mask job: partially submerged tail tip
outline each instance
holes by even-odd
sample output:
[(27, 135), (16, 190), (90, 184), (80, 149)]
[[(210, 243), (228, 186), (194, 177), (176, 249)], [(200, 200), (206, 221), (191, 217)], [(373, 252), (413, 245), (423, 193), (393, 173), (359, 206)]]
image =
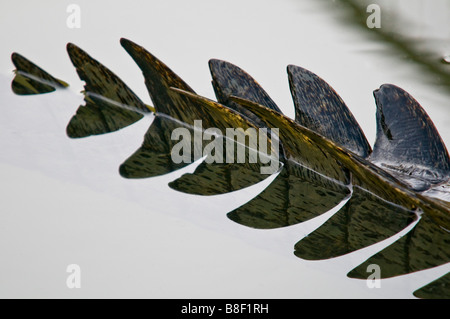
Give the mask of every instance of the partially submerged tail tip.
[(130, 52), (130, 49), (134, 49), (141, 48), (141, 46), (140, 46), (134, 42), (128, 39), (122, 37), (121, 39), (120, 37), (120, 43), (123, 48), (128, 52)]
[(79, 49), (76, 45), (70, 42), (69, 41), (66, 45), (66, 48), (69, 53), (74, 50)]

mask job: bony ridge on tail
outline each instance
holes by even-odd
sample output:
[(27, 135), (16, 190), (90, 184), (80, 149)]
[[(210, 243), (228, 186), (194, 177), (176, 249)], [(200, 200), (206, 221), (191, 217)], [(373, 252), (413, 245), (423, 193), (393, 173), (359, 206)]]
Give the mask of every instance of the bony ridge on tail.
[[(368, 262), (376, 262), (386, 267), (385, 276), (394, 276), (440, 265), (450, 260), (448, 248), (450, 221), (450, 205), (447, 197), (450, 172), (448, 152), (431, 120), (418, 102), (405, 91), (393, 85), (385, 84), (374, 92), (377, 109), (377, 138), (372, 150), (357, 122), (339, 95), (320, 77), (308, 70), (290, 64), (287, 69), (296, 117), (292, 120), (282, 114), (280, 108), (250, 75), (231, 63), (214, 59), (208, 61), (218, 103), (199, 96), (177, 75), (162, 62), (142, 47), (126, 39), (121, 39), (121, 44), (141, 69), (154, 107), (150, 107), (141, 101), (123, 81), (108, 69), (75, 45), (67, 44), (67, 50), (81, 80), (85, 81), (85, 105), (80, 106), (67, 128), (69, 137), (84, 137), (92, 135), (110, 133), (134, 123), (148, 112), (155, 111), (155, 117), (140, 148), (120, 166), (120, 174), (127, 178), (141, 178), (161, 175), (183, 167), (170, 160), (170, 151), (173, 144), (169, 133), (181, 125), (191, 125), (198, 119), (213, 127), (238, 126), (280, 128), (280, 159), (283, 163), (282, 171), (262, 193), (227, 215), (234, 222), (256, 228), (274, 228), (292, 225), (322, 214), (338, 204), (349, 195), (348, 185), (352, 185), (351, 197), (341, 209), (321, 227), (295, 245), (295, 254), (301, 258), (314, 259), (332, 258), (370, 245), (400, 231), (417, 218), (417, 211), (424, 211), (421, 219), (408, 235), (372, 257)], [(238, 171), (235, 164), (223, 166), (202, 164), (192, 174), (188, 174), (171, 183), (171, 187), (177, 190), (200, 195), (212, 195), (236, 190), (260, 181), (249, 166)], [(15, 52), (11, 57), (17, 70), (11, 87), (17, 95), (47, 93), (68, 85), (64, 82), (55, 78)], [(361, 277), (363, 264), (348, 274), (357, 278)], [(334, 248), (330, 250), (321, 249), (327, 245)]]

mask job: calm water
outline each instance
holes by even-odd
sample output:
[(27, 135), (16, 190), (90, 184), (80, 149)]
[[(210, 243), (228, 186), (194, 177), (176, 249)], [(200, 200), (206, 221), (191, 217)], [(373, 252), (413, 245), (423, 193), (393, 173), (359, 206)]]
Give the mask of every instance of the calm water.
[[(450, 46), (450, 2), (445, 0), (439, 0), (432, 3), (420, 0), (414, 1), (341, 1), (320, 1), (319, 10), (325, 10), (330, 20), (338, 25), (346, 26), (342, 29), (358, 34), (345, 44), (350, 52), (358, 52), (367, 64), (379, 66), (378, 72), (383, 81), (401, 86), (412, 94), (430, 114), (445, 141), (449, 144), (450, 134), (450, 113), (448, 102), (450, 91), (450, 66), (449, 62)], [(381, 24), (379, 28), (368, 28), (367, 19), (374, 11), (366, 12), (369, 4), (378, 4), (380, 11)], [(355, 84), (355, 94), (361, 94), (359, 87)], [(358, 79), (366, 82), (370, 77)]]
[[(216, 278), (213, 268), (228, 268), (224, 281), (210, 280), (196, 288), (196, 295), (230, 296), (237, 285), (250, 280), (243, 296), (301, 296), (322, 295), (341, 296), (342, 284), (355, 284), (346, 280), (344, 271), (330, 281), (325, 281), (323, 273), (315, 274), (312, 266), (295, 258), (282, 265), (271, 255), (257, 264), (257, 272), (243, 249), (239, 251), (240, 241), (231, 249), (218, 238), (224, 231), (271, 252), (283, 249), (291, 256), (294, 244), (308, 229), (295, 229), (285, 238), (282, 232), (268, 234), (247, 232), (225, 219), (225, 214), (256, 195), (250, 191), (222, 201), (185, 197), (162, 187), (172, 180), (132, 181), (121, 179), (117, 173), (117, 166), (140, 145), (146, 125), (111, 136), (77, 142), (65, 140), (64, 128), (81, 101), (79, 93), (83, 85), (76, 75), (64, 50), (66, 42), (73, 41), (116, 72), (145, 102), (150, 104), (141, 73), (119, 46), (118, 41), (121, 36), (129, 36), (157, 55), (200, 94), (214, 98), (207, 64), (208, 58), (220, 58), (236, 63), (256, 78), (287, 115), (294, 117), (285, 69), (288, 64), (303, 66), (317, 73), (332, 85), (351, 109), (372, 144), (375, 138), (375, 105), (372, 92), (384, 83), (393, 83), (405, 89), (419, 101), (431, 117), (446, 143), (450, 144), (449, 83), (448, 46), (450, 42), (449, 2), (435, 0), (432, 5), (423, 1), (283, 1), (275, 4), (271, 1), (234, 1), (223, 3), (197, 0), (188, 4), (182, 1), (162, 1), (140, 2), (141, 10), (123, 5), (80, 1), (83, 23), (79, 31), (65, 28), (65, 5), (53, 0), (46, 10), (36, 3), (2, 5), (1, 26), (5, 31), (13, 24), (19, 26), (12, 32), (2, 32), (0, 40), (7, 44), (0, 51), (2, 73), (11, 76), (10, 54), (14, 51), (22, 53), (54, 75), (70, 83), (72, 89), (65, 95), (22, 100), (4, 93), (10, 107), (2, 120), (2, 163), (26, 168), (43, 175), (29, 179), (30, 174), (1, 167), (10, 182), (1, 184), (10, 195), (3, 211), (19, 212), (5, 217), (4, 225), (15, 225), (5, 230), (3, 243), (14, 242), (15, 246), (0, 246), (9, 258), (6, 267), (11, 275), (7, 282), (9, 289), (19, 296), (21, 285), (28, 296), (39, 294), (43, 287), (52, 287), (47, 294), (66, 293), (53, 274), (75, 255), (81, 264), (90, 266), (98, 282), (92, 290), (84, 290), (88, 296), (102, 294), (110, 276), (118, 279), (124, 291), (108, 292), (119, 296), (128, 292), (162, 296), (192, 296), (190, 287), (198, 284), (194, 279), (200, 265), (206, 278)], [(141, 216), (150, 216), (135, 223), (123, 218), (123, 211), (130, 211), (128, 206), (116, 212), (112, 198), (107, 211), (102, 204), (90, 205), (99, 192), (139, 204), (146, 208)], [(381, 9), (381, 29), (368, 29), (365, 23), (367, 4), (378, 3)], [(396, 296), (397, 289), (402, 297), (411, 292), (411, 283), (422, 278), (418, 276), (387, 291), (384, 296)], [(34, 267), (44, 274), (47, 281), (36, 279), (28, 287), (21, 278)], [(150, 293), (143, 288), (140, 275), (130, 281), (129, 272), (135, 271), (160, 288)], [(37, 204), (40, 219), (19, 199), (27, 195)], [(364, 283), (345, 290), (344, 294), (358, 296), (356, 291), (361, 290), (369, 295)], [(86, 194), (77, 188), (68, 187), (71, 183), (87, 186), (96, 192)], [(193, 233), (186, 230), (190, 224), (179, 220), (188, 220), (202, 226)], [(48, 202), (54, 196), (48, 196), (41, 183), (57, 194), (60, 200)], [(37, 253), (50, 258), (39, 264), (31, 262)], [(176, 267), (180, 260), (172, 256), (175, 249), (185, 263), (182, 271)], [(348, 271), (359, 263), (346, 259), (342, 268)], [(24, 224), (22, 220), (31, 220), (40, 225), (39, 230)], [(152, 259), (140, 250), (152, 249), (158, 258)], [(184, 250), (173, 248), (180, 244), (180, 234), (184, 234)], [(288, 275), (280, 279), (283, 285), (278, 285), (280, 266)], [(326, 293), (320, 290), (320, 280), (330, 287)], [(48, 176), (62, 182), (66, 188), (47, 180)], [(194, 242), (205, 244), (195, 253)], [(111, 242), (123, 248), (116, 254)], [(48, 112), (40, 112), (31, 108), (38, 105)], [(335, 271), (322, 263), (325, 273)], [(101, 228), (104, 220), (109, 220), (108, 229)], [(22, 184), (34, 185), (33, 189), (23, 189)], [(210, 215), (215, 212), (222, 213), (222, 219)], [(61, 235), (60, 226), (72, 236)], [(264, 288), (256, 293), (261, 282), (264, 277)], [(147, 235), (150, 224), (155, 236)], [(109, 268), (103, 265), (114, 260), (114, 265)], [(230, 251), (235, 254), (231, 260), (226, 257)], [(17, 250), (24, 251), (19, 259), (16, 255)], [(364, 253), (354, 260), (364, 261)], [(176, 220), (168, 220), (166, 215), (175, 216)], [(243, 265), (235, 266), (237, 257)], [(167, 214), (154, 217), (153, 212)], [(302, 286), (296, 282), (301, 274)], [(157, 247), (145, 243), (160, 243)], [(223, 263), (213, 263), (214, 257)], [(106, 255), (97, 257), (100, 250)], [(98, 229), (104, 231), (100, 239)], [(55, 238), (63, 238), (56, 244)]]

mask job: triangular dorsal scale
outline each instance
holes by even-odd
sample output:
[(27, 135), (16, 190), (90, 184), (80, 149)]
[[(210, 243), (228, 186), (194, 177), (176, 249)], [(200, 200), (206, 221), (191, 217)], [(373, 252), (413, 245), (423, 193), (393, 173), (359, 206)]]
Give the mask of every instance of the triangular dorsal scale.
[[(209, 62), (209, 66), (212, 78), (212, 83), (215, 93), (218, 102), (238, 112), (251, 121), (259, 127), (265, 127), (263, 120), (242, 105), (233, 101), (230, 97), (234, 96), (252, 101), (282, 114), (281, 110), (255, 79), (242, 69), (235, 65), (226, 61), (215, 59), (211, 59)], [(281, 156), (284, 156), (284, 151), (282, 145), (280, 145), (280, 151)]]
[(364, 158), (370, 154), (371, 150), (370, 146), (362, 130), (354, 117), (344, 102), (341, 98), (328, 83), (315, 74), (303, 68), (290, 64), (287, 68), (291, 92), (295, 107), (295, 121), (303, 126), (312, 130)]
[(134, 60), (142, 71), (147, 89), (154, 105), (156, 112), (163, 113), (181, 121), (190, 122), (189, 115), (181, 109), (183, 102), (178, 100), (178, 96), (173, 95), (170, 89), (172, 87), (184, 90), (188, 92), (195, 93), (192, 88), (167, 66), (143, 47), (123, 37), (120, 41), (122, 46)]
[(58, 88), (63, 88), (68, 87), (67, 83), (54, 77), (32, 62), (18, 53), (14, 52), (11, 56), (11, 59), (16, 69), (14, 70), (15, 76), (11, 84), (12, 89), (15, 94), (22, 95), (27, 95), (47, 93), (55, 91)]
[(370, 157), (370, 161), (383, 168), (388, 170), (407, 183), (415, 190), (425, 190), (432, 184), (437, 184), (449, 179), (450, 175), (450, 162), (448, 152), (435, 126), (429, 116), (421, 106), (412, 96), (402, 89), (394, 85), (384, 84), (379, 89), (374, 91), (377, 108), (376, 114), (377, 122), (377, 134), (373, 152)]
[(84, 92), (83, 90), (85, 105), (81, 105), (69, 123), (66, 130), (69, 137), (76, 138), (113, 132), (130, 125), (141, 119), (145, 113), (149, 113), (151, 111), (149, 107), (143, 103), (137, 95), (115, 74), (84, 51), (72, 43), (67, 43), (67, 52), (81, 80), (85, 81)]
[(255, 118), (255, 115), (230, 99), (230, 96), (234, 96), (247, 99), (253, 101), (276, 111), (282, 113), (280, 109), (263, 88), (246, 72), (234, 64), (222, 60), (214, 59), (209, 60), (209, 66), (212, 78), (212, 83), (218, 102), (227, 106), (237, 111), (250, 118)]

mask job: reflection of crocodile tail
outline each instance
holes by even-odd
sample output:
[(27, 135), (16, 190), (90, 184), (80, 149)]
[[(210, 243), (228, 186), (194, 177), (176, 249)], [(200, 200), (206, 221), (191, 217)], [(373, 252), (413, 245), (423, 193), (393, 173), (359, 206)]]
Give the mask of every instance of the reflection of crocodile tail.
[[(146, 134), (142, 146), (128, 159), (121, 165), (120, 172), (122, 176), (130, 178), (138, 178), (149, 177), (173, 171), (189, 164), (204, 156), (201, 151), (204, 146), (203, 140), (198, 146), (191, 138), (200, 132), (195, 132), (195, 121), (201, 120), (202, 126), (206, 128), (214, 128), (220, 130), (224, 136), (227, 128), (241, 128), (245, 130), (249, 128), (256, 128), (253, 122), (219, 103), (199, 97), (185, 82), (162, 62), (142, 47), (126, 39), (121, 39), (121, 44), (131, 56), (142, 70), (147, 88), (156, 110), (156, 117)], [(232, 165), (228, 163), (209, 163), (208, 158), (199, 165), (193, 174), (185, 174), (179, 179), (170, 184), (172, 188), (189, 193), (220, 194), (240, 189), (254, 184), (267, 177), (259, 173), (258, 164), (248, 166), (247, 161), (241, 165)], [(173, 163), (171, 151), (178, 141), (173, 141), (171, 133), (179, 127), (187, 130), (191, 140), (192, 149), (187, 150), (189, 154), (186, 162)], [(218, 178), (221, 176), (227, 176), (227, 178)]]
[(69, 87), (67, 83), (54, 77), (21, 55), (15, 52), (11, 55), (11, 59), (15, 67), (15, 76), (11, 84), (13, 92), (19, 95), (28, 95), (52, 92), (59, 88)]
[[(313, 259), (324, 259), (339, 256), (368, 246), (396, 234), (415, 220), (417, 209), (424, 212), (424, 216), (409, 234), (373, 257), (372, 263), (377, 263), (388, 269), (390, 264), (397, 264), (399, 268), (393, 267), (383, 275), (388, 277), (441, 265), (450, 260), (450, 254), (441, 243), (449, 240), (450, 234), (444, 229), (449, 229), (450, 223), (448, 206), (440, 202), (423, 196), (410, 189), (405, 185), (370, 162), (346, 150), (313, 131), (300, 125), (280, 114), (251, 101), (233, 98), (235, 102), (242, 104), (272, 125), (279, 127), (282, 134), (287, 151), (296, 154), (298, 161), (304, 161), (301, 154), (302, 144), (299, 139), (309, 140), (327, 154), (327, 158), (334, 159), (351, 173), (352, 183), (355, 190), (352, 197), (340, 211), (314, 232), (296, 244), (296, 255), (302, 258)], [(329, 176), (337, 171), (327, 165), (314, 168)], [(348, 275), (354, 277), (363, 276), (365, 269), (363, 264)], [(426, 256), (420, 253), (424, 251), (436, 251)]]
[[(231, 109), (236, 111), (242, 116), (247, 119), (259, 128), (265, 127), (262, 121), (252, 113), (230, 99), (231, 96), (237, 96), (255, 101), (276, 111), (281, 112), (279, 108), (262, 87), (247, 73), (237, 66), (225, 61), (214, 59), (209, 60), (209, 66), (212, 78), (212, 83), (216, 96), (218, 102)], [(187, 193), (201, 195), (212, 195), (229, 192), (239, 189), (241, 184), (240, 180), (244, 178), (243, 170), (247, 170), (247, 174), (257, 172), (260, 165), (255, 166), (249, 170), (244, 168), (245, 165), (216, 164), (212, 165), (203, 161), (193, 174), (186, 174), (168, 185), (173, 189)], [(216, 185), (213, 187), (204, 183), (199, 182), (199, 178), (207, 174), (211, 174), (211, 178), (221, 186)], [(284, 163), (284, 152), (282, 144), (280, 142), (278, 152), (280, 161)], [(201, 99), (197, 99), (196, 103), (204, 103), (205, 101)], [(221, 175), (223, 178), (216, 178)], [(269, 129), (268, 137), (271, 133)]]
[[(264, 229), (285, 227), (303, 222), (337, 208), (337, 212), (313, 232), (295, 244), (295, 256), (309, 260), (328, 259), (344, 255), (392, 238), (407, 229), (411, 230), (349, 272), (348, 277), (367, 278), (367, 265), (377, 264), (383, 268), (382, 277), (392, 277), (438, 266), (450, 261), (450, 225), (450, 162), (447, 150), (431, 120), (419, 104), (405, 91), (393, 85), (384, 85), (374, 92), (377, 108), (377, 139), (372, 150), (356, 120), (338, 94), (321, 78), (306, 69), (290, 65), (287, 70), (296, 114), (295, 120), (287, 118), (260, 85), (247, 73), (231, 63), (214, 59), (209, 62), (213, 86), (218, 102), (199, 96), (177, 75), (162, 62), (142, 47), (126, 39), (120, 42), (142, 71), (154, 108), (148, 107), (111, 71), (73, 44), (68, 44), (67, 50), (81, 80), (86, 81), (84, 96), (86, 105), (80, 106), (67, 127), (69, 137), (81, 137), (112, 132), (134, 123), (151, 111), (155, 111), (155, 117), (144, 137), (141, 147), (120, 166), (120, 174), (127, 178), (144, 178), (165, 174), (181, 168), (203, 157), (204, 141), (188, 150), (188, 162), (174, 163), (170, 153), (177, 141), (172, 140), (171, 134), (175, 129), (184, 128), (191, 140), (196, 135), (196, 121), (201, 120), (204, 128), (217, 128), (223, 133), (226, 128), (277, 128), (280, 132), (281, 171), (268, 187), (257, 196), (227, 214), (230, 219), (242, 225)], [(266, 177), (259, 173), (260, 163), (215, 163), (205, 160), (190, 174), (186, 174), (170, 183), (170, 187), (182, 192), (200, 195), (216, 195), (238, 190), (257, 183)], [(12, 54), (17, 71), (11, 87), (18, 94), (46, 93), (68, 85), (53, 77), (18, 54)], [(448, 275), (414, 295), (430, 297), (437, 291), (444, 296), (450, 296)], [(266, 142), (272, 145), (270, 134)]]
[(117, 76), (111, 71), (74, 44), (68, 42), (67, 47), (67, 52), (81, 80), (85, 81), (84, 92), (85, 105), (81, 105), (70, 121), (67, 127), (67, 133), (69, 137), (76, 138), (107, 133), (115, 131), (130, 125), (141, 119), (145, 113), (149, 113), (150, 110), (128, 86)]

